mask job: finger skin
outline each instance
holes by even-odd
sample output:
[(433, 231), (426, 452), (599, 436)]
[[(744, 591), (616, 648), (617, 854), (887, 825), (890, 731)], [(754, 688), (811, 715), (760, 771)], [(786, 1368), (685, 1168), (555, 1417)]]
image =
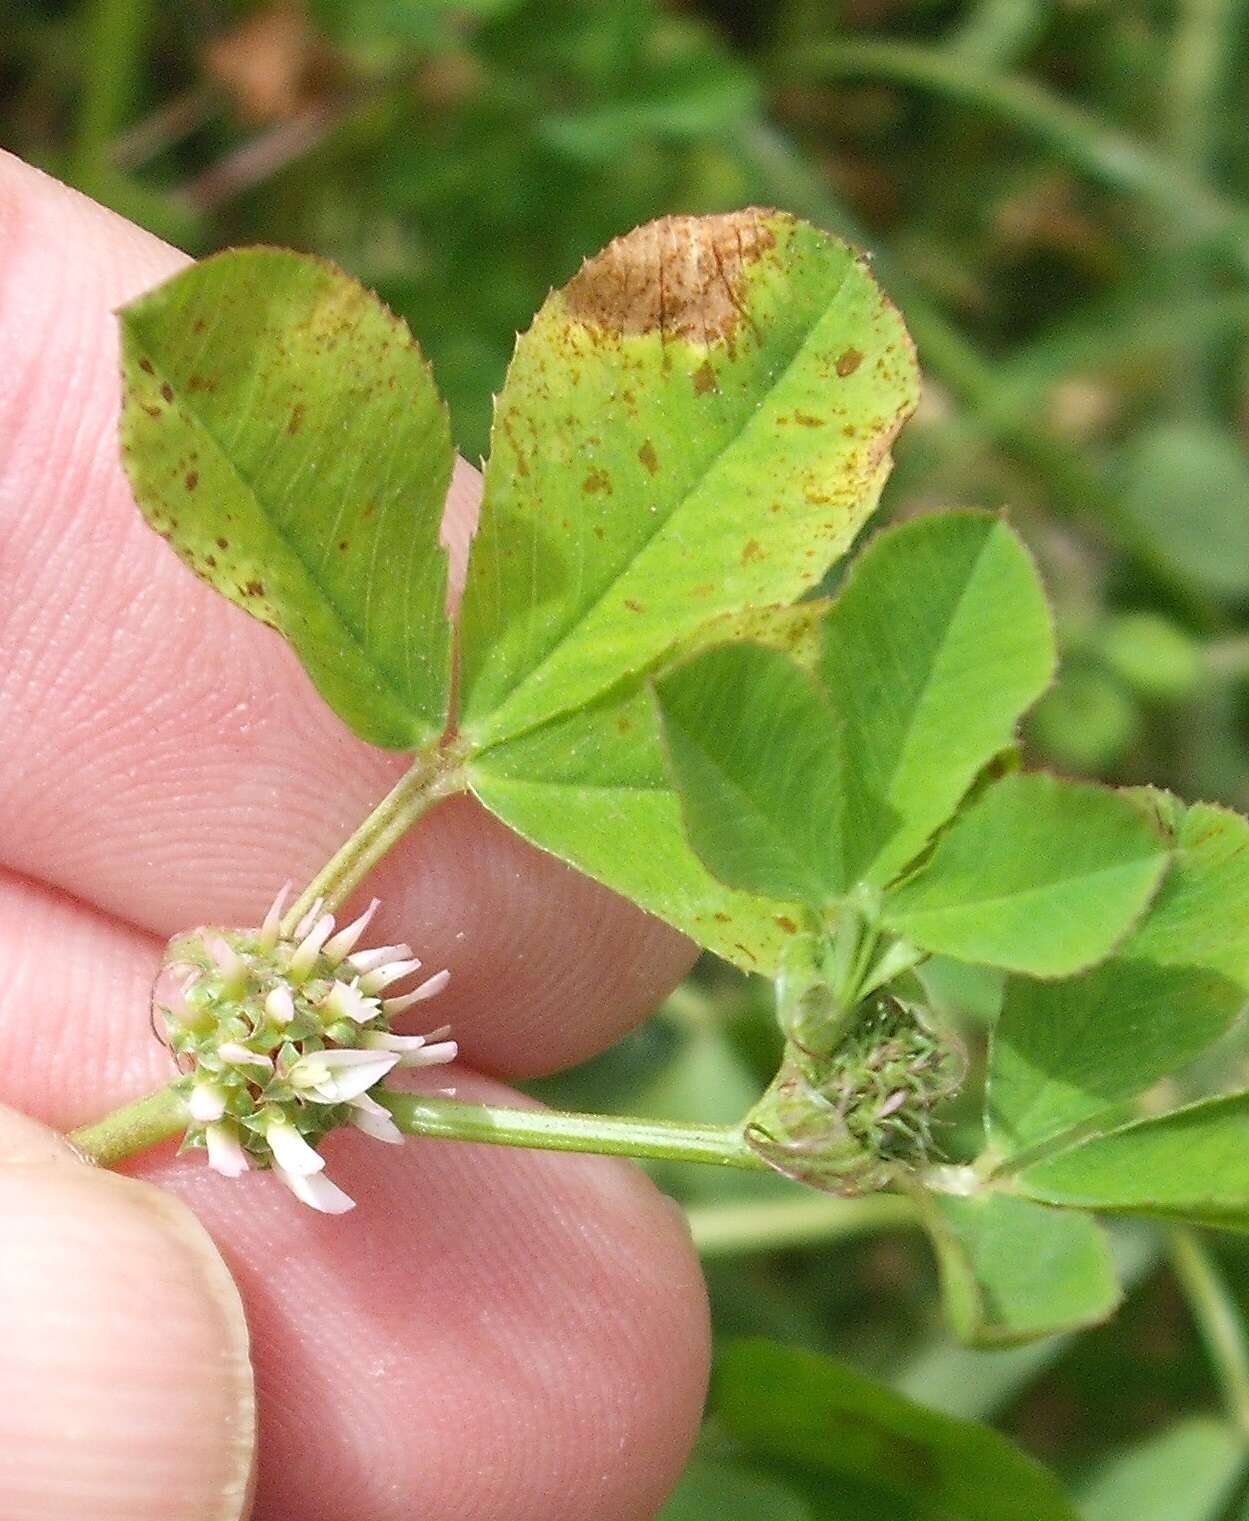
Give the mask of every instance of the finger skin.
[(6, 1308), (3, 1354), (0, 1358), (0, 1513), (9, 1521), (236, 1521), (247, 1512), (255, 1443), (255, 1413), (247, 1327), (237, 1289), (206, 1231), (179, 1201), (149, 1186), (84, 1166), (60, 1142), (25, 1117), (0, 1109), (0, 1302)]
[[(196, 580), (139, 518), (117, 460), (117, 330), (112, 310), (180, 266), (182, 256), (8, 156), (0, 155), (0, 497), (0, 731), (21, 739), (0, 748), (0, 862), (63, 888), (163, 937), (197, 922), (255, 923), (282, 880), (307, 881), (395, 781), (404, 759), (357, 742), (323, 706), (284, 642)], [(449, 1010), (465, 1051), (481, 1069), (516, 1075), (548, 1071), (601, 1050), (645, 1015), (690, 966), (692, 944), (633, 906), (514, 838), (471, 801), (447, 802), (398, 848), (384, 870), (389, 901), (378, 931), (414, 941), (429, 964), (451, 966), (456, 992)], [(475, 507), (475, 477), (462, 466), (453, 497), (456, 542)]]
[[(229, 1181), (210, 1173), (199, 1155), (174, 1158), (171, 1147), (134, 1161), (129, 1170), (181, 1198), (210, 1230), (242, 1291), (252, 1331), (262, 1436), (255, 1515), (262, 1521), (623, 1521), (648, 1521), (675, 1480), (697, 1431), (708, 1365), (708, 1326), (704, 1289), (684, 1223), (636, 1168), (608, 1160), (416, 1140), (396, 1149), (347, 1133), (325, 1142), (329, 1174), (359, 1202), (353, 1213), (332, 1220), (299, 1206), (270, 1173)], [(39, 886), (0, 874), (0, 1096), (69, 1127), (168, 1079), (168, 1057), (148, 1029), (146, 1003), (160, 948), (152, 938)], [(519, 1096), (467, 1073), (439, 1068), (436, 1083), (453, 1082), (460, 1098), (516, 1103)]]

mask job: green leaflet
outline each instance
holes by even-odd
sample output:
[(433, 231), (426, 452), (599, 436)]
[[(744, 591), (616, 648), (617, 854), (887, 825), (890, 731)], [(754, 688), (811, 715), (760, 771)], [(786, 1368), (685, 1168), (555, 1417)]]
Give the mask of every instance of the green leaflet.
[(1055, 1476), (989, 1428), (938, 1413), (829, 1358), (763, 1341), (733, 1343), (719, 1360), (713, 1396), (713, 1413), (748, 1455), (818, 1471), (828, 1487), (848, 1481), (874, 1489), (887, 1500), (915, 1501), (920, 1516), (957, 1516), (960, 1521), (1076, 1521), (1076, 1513)]
[(1061, 781), (1045, 775), (1011, 775), (995, 783), (949, 827), (922, 871), (886, 896), (882, 917), (886, 925), (919, 947), (944, 955), (1046, 977), (1066, 976), (1105, 957), (1139, 917), (1158, 886), (1169, 858), (1161, 833), (1130, 798), (1096, 786)]
[(1057, 1210), (1000, 1194), (986, 1193), (968, 1197), (931, 1194), (920, 1195), (924, 1219), (937, 1253), (944, 1307), (954, 1333), (968, 1346), (1003, 1347), (1084, 1328), (1106, 1319), (1119, 1305), (1121, 1294), (1104, 1232), (1091, 1216), (1075, 1211)]
[(1055, 1154), (1022, 1170), (1013, 1182), (1018, 1191), (1036, 1200), (1073, 1207), (1174, 1218), (1240, 1231), (1249, 1231), (1249, 1093), (1242, 1092), (1208, 1099), (1165, 1114), (1136, 1121)]
[(734, 888), (821, 908), (846, 890), (841, 844), (845, 803), (843, 734), (817, 683), (782, 653), (757, 645), (740, 643), (713, 648), (659, 678), (655, 686), (669, 758), (692, 848), (718, 879)]
[(1174, 862), (1146, 916), (1111, 960), (1081, 977), (1056, 983), (1011, 978), (993, 1041), (988, 1083), (989, 1145), (1005, 1156), (1093, 1118), (1191, 1060), (1231, 1025), (1249, 993), (1249, 822), (1229, 810), (1202, 803), (1187, 807), (1158, 795), (1175, 835)]
[(722, 216), (663, 219), (614, 242), (546, 303), (518, 346), (496, 412), (482, 510), (463, 606), (462, 725), (469, 740), (481, 750), (569, 711), (648, 666), (709, 618), (735, 609), (788, 602), (816, 583), (872, 510), (889, 467), (889, 445), (916, 400), (916, 366), (902, 321), (849, 246), (781, 212), (747, 211)]
[(1051, 616), (1037, 571), (1025, 546), (1001, 519), (983, 512), (950, 512), (918, 518), (880, 535), (858, 558), (826, 622), (821, 678), (845, 726), (845, 755), (857, 804), (847, 809), (844, 880), (885, 884), (918, 853), (933, 831), (949, 817), (981, 769), (1012, 742), (1016, 722), (1052, 680), (1056, 658)]
[[(474, 792), (488, 808), (523, 836), (604, 882), (695, 938), (700, 944), (749, 971), (776, 972), (801, 927), (803, 915), (794, 905), (730, 889), (712, 877), (690, 848), (662, 749), (656, 705), (643, 679), (628, 681), (582, 708), (491, 749), (471, 762), (468, 775)], [(812, 601), (792, 608), (763, 609), (714, 621), (685, 645), (682, 655), (734, 638), (755, 641), (786, 652), (809, 671), (818, 657), (820, 620), (827, 604)]]
[(187, 269), (122, 311), (122, 353), (126, 386), (122, 433), (127, 471), (145, 517), (200, 577), (289, 640), (325, 700), (361, 737), (379, 745), (411, 749), (440, 732), (446, 719), (451, 634), (445, 611), (447, 561), (437, 539), (453, 460), (447, 417), (419, 348), (403, 325), (372, 295), (336, 268), (309, 256), (263, 248), (227, 252)]

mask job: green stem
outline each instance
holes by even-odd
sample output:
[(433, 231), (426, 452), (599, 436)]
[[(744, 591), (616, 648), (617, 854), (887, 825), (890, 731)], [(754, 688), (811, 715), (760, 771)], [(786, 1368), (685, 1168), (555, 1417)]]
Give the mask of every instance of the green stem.
[(184, 1098), (171, 1085), (125, 1105), (98, 1120), (78, 1128), (69, 1134), (68, 1140), (83, 1157), (101, 1166), (112, 1166), (129, 1156), (160, 1144), (183, 1131), (187, 1127), (188, 1119)]
[[(748, 1170), (763, 1170), (766, 1166), (747, 1146), (738, 1127), (691, 1124), (593, 1114), (524, 1109), (464, 1103), (431, 1096), (380, 1091), (376, 1096), (391, 1109), (400, 1128), (413, 1136), (537, 1149), (702, 1163)], [(181, 1133), (188, 1121), (183, 1098), (171, 1085), (134, 1101), (71, 1133), (68, 1140), (86, 1159), (107, 1167)]]
[(856, 1198), (838, 1198), (812, 1193), (801, 1196), (774, 1200), (695, 1206), (686, 1213), (698, 1253), (706, 1258), (760, 1251), (772, 1251), (849, 1239), (875, 1232), (911, 1228), (919, 1223), (912, 1201), (895, 1194), (879, 1193)]
[(83, 90), (78, 114), (75, 173), (78, 178), (91, 181), (105, 166), (112, 139), (124, 123), (135, 93), (144, 44), (150, 32), (149, 0), (93, 0), (85, 14), (85, 55), (90, 63), (83, 76)]
[(1129, 136), (1109, 128), (1083, 109), (1055, 97), (1029, 79), (998, 76), (970, 65), (965, 58), (928, 47), (885, 42), (859, 41), (816, 45), (782, 60), (800, 76), (877, 78), (921, 88), (974, 107), (1003, 120), (1045, 144), (1060, 157), (1113, 190), (1131, 195), (1178, 221), (1196, 241), (1208, 243), (1228, 252), (1242, 271), (1249, 272), (1249, 216), (1241, 206), (1229, 202), (1188, 169), (1154, 153)]
[(376, 1095), (392, 1113), (399, 1128), (409, 1134), (429, 1138), (475, 1142), (516, 1147), (701, 1163), (759, 1171), (767, 1166), (749, 1149), (738, 1127), (668, 1122), (639, 1118), (473, 1104), (424, 1095), (382, 1091)]
[(1249, 1436), (1249, 1344), (1240, 1310), (1231, 1295), (1215, 1261), (1201, 1238), (1190, 1228), (1176, 1228), (1168, 1233), (1168, 1251), (1173, 1269), (1188, 1302), (1190, 1310), (1215, 1369), (1229, 1416), (1240, 1432)]
[(310, 882), (284, 917), (282, 929), (287, 936), (319, 900), (330, 911), (340, 907), (385, 855), (426, 811), (442, 799), (466, 789), (456, 755), (438, 744), (417, 752), (408, 771)]

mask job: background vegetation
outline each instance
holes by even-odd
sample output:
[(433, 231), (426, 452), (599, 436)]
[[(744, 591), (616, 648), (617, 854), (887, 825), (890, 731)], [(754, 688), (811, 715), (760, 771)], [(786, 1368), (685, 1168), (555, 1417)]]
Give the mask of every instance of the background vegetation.
[[(1005, 504), (1040, 558), (1058, 614), (1065, 673), (1031, 720), (1032, 759), (1070, 774), (1167, 784), (1186, 796), (1249, 806), (1249, 347), (1249, 7), (1235, 0), (688, 0), (316, 0), (274, 3), (0, 0), (0, 141), (192, 252), (263, 240), (330, 255), (402, 312), (433, 359), (463, 453), (478, 459), (513, 340), (547, 292), (610, 237), (658, 214), (768, 203), (794, 210), (867, 246), (915, 334), (926, 376), (925, 401), (901, 442), (885, 515), (956, 503)], [(1087, 1335), (986, 1354), (955, 1349), (939, 1322), (934, 1269), (925, 1246), (879, 1212), (858, 1214), (762, 1180), (682, 1171), (660, 1179), (689, 1205), (707, 1263), (719, 1336), (758, 1333), (836, 1353), (939, 1408), (995, 1422), (1081, 1487), (1112, 1451), (1219, 1401), (1186, 1296), (1196, 1270), (1146, 1226), (1116, 1236), (1135, 1289), (1114, 1322)], [(769, 1075), (776, 1051), (767, 991), (708, 964), (647, 1028), (589, 1067), (542, 1087), (565, 1103), (712, 1120), (735, 1119)], [(1210, 1238), (1239, 1310), (1249, 1314), (1249, 1251), (1234, 1237)], [(972, 1032), (992, 1007), (993, 988), (966, 980), (950, 989), (951, 1009)], [(1243, 1040), (1216, 1053), (1220, 1086), (1249, 1081)], [(1231, 1515), (1210, 1470), (1195, 1521)], [(1170, 1521), (1201, 1486), (1170, 1471)], [(970, 1150), (952, 1126), (947, 1151)]]

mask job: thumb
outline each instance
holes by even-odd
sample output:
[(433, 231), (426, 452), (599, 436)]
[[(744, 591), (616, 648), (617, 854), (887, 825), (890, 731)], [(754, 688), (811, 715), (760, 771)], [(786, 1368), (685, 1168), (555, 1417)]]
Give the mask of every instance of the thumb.
[(255, 1422), (247, 1327), (237, 1290), (210, 1237), (183, 1204), (147, 1185), (81, 1164), (62, 1140), (32, 1120), (0, 1107), (0, 1304), (5, 1310), (4, 1348), (0, 1358), (0, 1515), (31, 1521), (236, 1521), (249, 1510)]

